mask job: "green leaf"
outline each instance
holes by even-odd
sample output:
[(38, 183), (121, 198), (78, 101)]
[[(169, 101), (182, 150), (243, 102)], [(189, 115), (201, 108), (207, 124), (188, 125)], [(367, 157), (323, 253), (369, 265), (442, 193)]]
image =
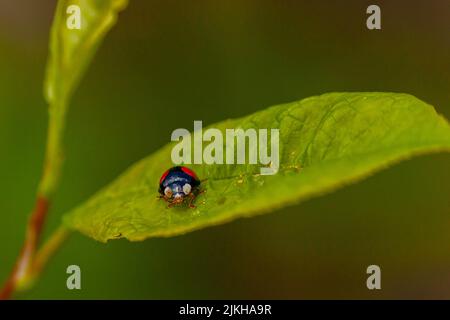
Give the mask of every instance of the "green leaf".
[(410, 95), (391, 93), (331, 93), (287, 104), (275, 106), (243, 118), (225, 121), (211, 126), (224, 132), (225, 128), (280, 128), (280, 169), (277, 175), (259, 175), (260, 165), (191, 165), (201, 179), (208, 179), (202, 183), (206, 193), (198, 196), (195, 209), (184, 207), (167, 208), (166, 202), (157, 200), (158, 181), (161, 175), (171, 164), (171, 143), (134, 165), (115, 181), (78, 208), (66, 215), (64, 219), (66, 225), (100, 241), (124, 237), (133, 241), (158, 236), (171, 236), (230, 221), (239, 217), (249, 217), (302, 201), (312, 196), (328, 192), (344, 185), (355, 182), (391, 164), (418, 154), (443, 151), (450, 151), (450, 127), (446, 120), (437, 114), (433, 107)]
[[(125, 8), (128, 0), (59, 0), (57, 5), (50, 36), (50, 50), (47, 64), (46, 77), (44, 85), (44, 94), (49, 105), (49, 123), (44, 174), (39, 185), (39, 194), (47, 198), (54, 192), (58, 183), (62, 164), (62, 144), (67, 108), (70, 98), (77, 86), (102, 40), (107, 32), (115, 23), (119, 11)], [(66, 20), (74, 13), (67, 9), (72, 5), (77, 5), (80, 10), (80, 18), (81, 22), (80, 29), (68, 29)]]
[[(51, 31), (50, 48), (50, 54), (47, 66), (47, 71), (45, 85), (45, 95), (50, 105), (58, 101), (66, 101), (73, 92), (88, 66), (98, 47), (106, 34), (116, 22), (118, 12), (124, 9), (129, 1), (126, 0), (59, 0), (57, 6)], [(67, 26), (67, 19), (70, 15), (66, 10), (72, 5), (76, 5), (80, 8), (81, 16), (81, 29), (69, 29)]]

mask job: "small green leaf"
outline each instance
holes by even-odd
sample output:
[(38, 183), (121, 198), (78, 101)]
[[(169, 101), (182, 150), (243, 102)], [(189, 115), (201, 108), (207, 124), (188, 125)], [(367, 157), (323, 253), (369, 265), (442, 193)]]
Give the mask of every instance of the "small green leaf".
[[(49, 55), (44, 86), (44, 94), (49, 105), (49, 125), (46, 151), (45, 170), (38, 189), (39, 194), (47, 198), (54, 192), (58, 183), (62, 164), (62, 142), (65, 125), (65, 119), (70, 98), (77, 86), (102, 40), (107, 32), (115, 23), (119, 11), (125, 8), (128, 0), (59, 0), (57, 6), (51, 30)], [(68, 13), (68, 8), (74, 5), (79, 9), (80, 29), (70, 29), (67, 25), (67, 21), (71, 14), (71, 9)]]
[[(45, 85), (45, 95), (50, 105), (59, 101), (66, 101), (74, 90), (89, 64), (99, 45), (108, 31), (116, 22), (118, 12), (124, 9), (129, 1), (126, 0), (59, 0), (57, 6), (51, 31), (50, 48), (50, 54), (47, 66), (47, 71)], [(81, 13), (81, 29), (69, 29), (67, 26), (67, 18), (71, 15), (67, 12), (67, 8), (72, 5), (77, 5)]]
[(328, 192), (346, 184), (353, 183), (391, 164), (418, 154), (443, 151), (450, 151), (450, 127), (446, 120), (435, 112), (434, 108), (410, 95), (390, 93), (331, 93), (287, 104), (275, 106), (239, 119), (226, 121), (210, 126), (223, 131), (227, 128), (280, 128), (280, 169), (278, 174), (267, 176), (259, 175), (260, 165), (191, 165), (201, 179), (208, 179), (202, 184), (207, 193), (197, 196), (195, 209), (184, 207), (167, 208), (166, 202), (157, 200), (158, 181), (161, 175), (171, 164), (171, 149), (175, 143), (169, 144), (133, 166), (115, 181), (84, 204), (65, 216), (65, 225), (100, 241), (124, 237), (134, 241), (156, 236), (171, 236), (230, 221), (239, 217), (249, 217), (302, 201), (312, 196)]

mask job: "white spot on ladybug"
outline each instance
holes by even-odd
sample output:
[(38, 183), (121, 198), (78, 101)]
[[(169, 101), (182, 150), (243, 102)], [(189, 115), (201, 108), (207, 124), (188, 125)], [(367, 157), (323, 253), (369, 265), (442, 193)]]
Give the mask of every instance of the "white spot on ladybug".
[(164, 191), (164, 194), (167, 196), (165, 197), (169, 197), (169, 199), (172, 195), (172, 191), (170, 187), (166, 187)]
[(191, 189), (192, 189), (190, 184), (186, 183), (188, 184), (186, 184), (183, 186), (183, 190), (184, 194), (188, 195), (191, 191)]

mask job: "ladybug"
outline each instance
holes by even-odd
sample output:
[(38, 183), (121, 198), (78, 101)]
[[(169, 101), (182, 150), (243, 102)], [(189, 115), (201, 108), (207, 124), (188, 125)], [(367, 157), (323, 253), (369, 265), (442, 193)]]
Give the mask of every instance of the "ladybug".
[(168, 207), (184, 203), (185, 199), (189, 198), (189, 208), (195, 208), (193, 202), (198, 195), (204, 192), (200, 190), (200, 186), (201, 182), (195, 173), (195, 172), (188, 168), (183, 166), (175, 166), (164, 172), (159, 181), (159, 187), (160, 199), (163, 199), (169, 203)]

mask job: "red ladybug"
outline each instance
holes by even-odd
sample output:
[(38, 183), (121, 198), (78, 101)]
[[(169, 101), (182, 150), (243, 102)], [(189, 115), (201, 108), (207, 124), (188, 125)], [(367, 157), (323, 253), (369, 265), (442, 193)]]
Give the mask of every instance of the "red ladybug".
[(193, 202), (198, 195), (204, 192), (200, 190), (200, 186), (201, 182), (195, 173), (195, 172), (188, 168), (183, 166), (175, 166), (164, 172), (159, 181), (159, 189), (160, 197), (169, 203), (169, 207), (184, 203), (185, 199), (189, 199), (189, 207), (194, 208)]

